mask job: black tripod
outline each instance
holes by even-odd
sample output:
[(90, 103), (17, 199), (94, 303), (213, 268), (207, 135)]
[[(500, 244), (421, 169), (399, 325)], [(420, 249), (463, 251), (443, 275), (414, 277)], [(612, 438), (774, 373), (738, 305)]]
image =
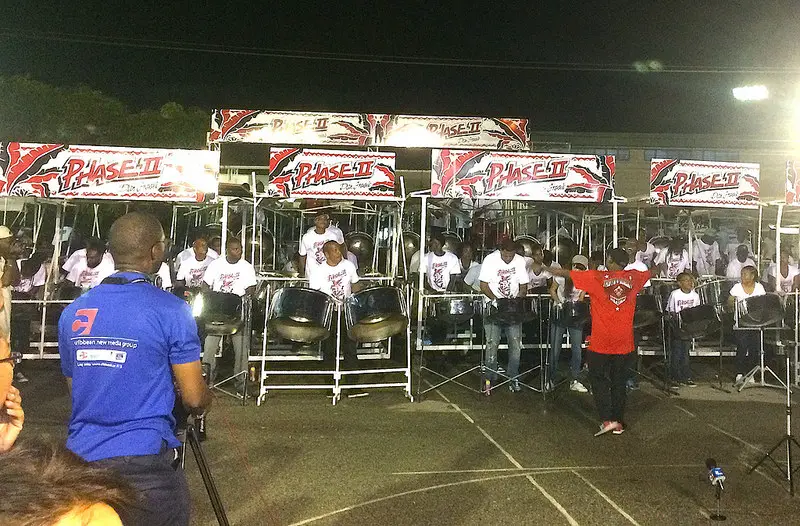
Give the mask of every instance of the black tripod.
[[(786, 414), (786, 432), (782, 439), (777, 443), (750, 469), (748, 473), (755, 471), (765, 460), (769, 459), (787, 479), (789, 483), (790, 493), (794, 497), (794, 480), (793, 476), (797, 469), (793, 467), (792, 454), (793, 445), (800, 448), (800, 444), (792, 432), (791, 425), (792, 407), (790, 381), (790, 358), (788, 350), (786, 356), (786, 404), (785, 408)], [(787, 465), (785, 470), (775, 459), (772, 455), (778, 448), (785, 444), (786, 451)]]
[(204, 484), (210, 499), (211, 504), (218, 522), (219, 526), (229, 526), (229, 522), (225, 510), (206, 460), (195, 425), (192, 421), (186, 424), (185, 435), (185, 440), (181, 447), (180, 454), (180, 464), (183, 469), (185, 465), (186, 443), (190, 446), (199, 469)]

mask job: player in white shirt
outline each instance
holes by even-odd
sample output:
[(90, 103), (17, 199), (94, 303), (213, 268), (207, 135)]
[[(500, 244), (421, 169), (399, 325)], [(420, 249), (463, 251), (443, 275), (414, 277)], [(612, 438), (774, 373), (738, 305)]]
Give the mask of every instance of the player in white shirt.
[[(588, 390), (578, 378), (581, 369), (583, 334), (583, 327), (567, 327), (560, 324), (556, 314), (565, 301), (578, 302), (585, 302), (585, 291), (575, 288), (570, 278), (554, 277), (549, 290), (554, 306), (554, 315), (551, 319), (550, 338), (551, 344), (548, 383), (550, 387), (554, 384), (557, 371), (559, 358), (565, 333), (569, 334), (571, 348), (570, 369), (571, 377), (570, 390), (587, 394)], [(572, 270), (587, 270), (589, 261), (584, 255), (575, 255), (572, 260)]]
[[(689, 351), (691, 344), (691, 340), (681, 340), (672, 332), (671, 340), (668, 375), (674, 384), (695, 387), (697, 383), (693, 382), (689, 360)], [(677, 276), (679, 288), (672, 291), (669, 297), (666, 308), (667, 312), (675, 315), (685, 309), (700, 306), (700, 296), (694, 289), (694, 277), (689, 272), (683, 272)]]
[(84, 292), (98, 285), (107, 277), (113, 274), (115, 270), (113, 260), (105, 257), (106, 251), (105, 245), (101, 240), (95, 239), (91, 239), (87, 243), (83, 258), (77, 258), (70, 264), (66, 279), (69, 282), (76, 288)]
[(545, 269), (549, 266), (545, 264), (544, 252), (541, 246), (535, 246), (532, 253), (532, 257), (528, 258), (523, 257), (525, 262), (529, 281), (528, 288), (531, 291), (544, 292), (548, 284), (548, 280), (552, 279), (552, 275)]
[[(215, 260), (207, 267), (203, 280), (203, 289), (213, 291), (234, 294), (238, 296), (253, 295), (257, 282), (255, 270), (253, 266), (242, 258), (242, 244), (237, 238), (229, 237), (226, 242), (226, 255)], [(231, 336), (235, 357), (233, 374), (247, 372), (249, 349), (249, 336), (243, 329)], [(210, 383), (213, 385), (216, 374), (216, 353), (219, 347), (221, 336), (215, 335), (209, 335), (205, 337), (203, 357), (202, 361), (209, 366)], [(237, 390), (242, 393), (247, 375), (241, 375), (236, 377)]]
[(788, 251), (782, 250), (780, 256), (780, 269), (778, 272), (778, 266), (773, 262), (767, 270), (767, 281), (771, 289), (777, 293), (783, 295), (798, 289), (800, 282), (800, 269), (790, 263), (790, 255)]
[(648, 269), (655, 264), (655, 260), (658, 253), (657, 248), (644, 237), (644, 233), (635, 241), (636, 247), (636, 251), (634, 259), (631, 260), (639, 261), (645, 264)]
[[(479, 278), (481, 291), (491, 301), (501, 298), (509, 298), (524, 297), (527, 293), (529, 277), (523, 257), (517, 254), (517, 243), (507, 238), (501, 245), (500, 249), (486, 256), (482, 264)], [(484, 328), (486, 340), (485, 363), (488, 371), (483, 388), (484, 395), (491, 395), (492, 383), (496, 381), (497, 361), (497, 353), (502, 334), (504, 331), (508, 342), (508, 362), (506, 370), (510, 380), (509, 385), (510, 391), (517, 392), (521, 389), (518, 379), (522, 337), (522, 324), (506, 325), (502, 326), (484, 317)]]
[(326, 259), (324, 263), (314, 269), (309, 277), (309, 287), (323, 292), (334, 298), (338, 303), (342, 303), (355, 291), (353, 285), (358, 283), (359, 279), (355, 265), (349, 260), (342, 258), (340, 245), (333, 241), (328, 241), (323, 246), (323, 252)]
[(329, 231), (330, 221), (329, 213), (322, 211), (316, 213), (314, 220), (314, 228), (310, 229), (302, 236), (299, 247), (299, 253), (301, 257), (301, 267), (306, 277), (310, 275), (315, 267), (324, 263), (325, 257), (322, 250), (322, 246), (328, 241), (333, 240), (340, 244), (344, 244), (344, 239), (339, 229)]
[[(340, 305), (349, 297), (360, 289), (360, 280), (354, 264), (341, 256), (341, 245), (331, 239), (323, 245), (323, 252), (325, 259), (322, 265), (314, 268), (309, 276), (309, 287), (328, 294)], [(357, 345), (343, 334), (335, 336), (339, 338), (345, 370), (357, 370), (358, 364)], [(349, 388), (347, 391), (348, 399), (369, 394), (360, 388)], [(345, 376), (350, 384), (360, 384), (360, 374), (349, 374)], [(335, 352), (336, 338), (330, 338), (328, 352)]]
[(718, 266), (721, 264), (721, 256), (718, 244), (712, 231), (707, 231), (700, 236), (696, 238), (693, 247), (693, 260), (694, 270), (696, 274), (701, 276), (710, 275), (716, 275)]
[[(758, 363), (760, 352), (760, 336), (758, 330), (733, 330), (734, 335), (737, 345), (737, 350), (735, 362), (736, 372), (735, 385), (740, 385), (743, 381), (744, 376)], [(738, 303), (751, 297), (765, 295), (766, 292), (762, 284), (757, 281), (757, 271), (755, 266), (743, 266), (740, 276), (741, 280), (731, 288), (728, 305), (738, 313)], [(751, 376), (749, 383), (754, 381)]]
[[(68, 257), (62, 267), (65, 276), (69, 274), (73, 267), (80, 263), (85, 262), (87, 249), (83, 248), (75, 251)], [(115, 267), (112, 255), (103, 247), (103, 259), (107, 261), (112, 267)], [(103, 241), (98, 238), (89, 238), (87, 241), (87, 246), (91, 245), (97, 247), (104, 245)]]
[(216, 258), (211, 256), (207, 245), (207, 241), (203, 238), (198, 238), (191, 247), (192, 257), (183, 261), (176, 275), (176, 280), (180, 285), (192, 288), (200, 287), (202, 285), (205, 272), (208, 267)]
[(219, 257), (219, 254), (214, 250), (209, 247), (209, 241), (205, 236), (201, 235), (194, 240), (192, 246), (185, 249), (178, 254), (175, 260), (176, 275), (180, 269), (184, 262), (190, 261), (196, 259), (197, 247), (202, 245), (202, 249), (206, 254), (209, 259), (209, 262)]
[(675, 279), (682, 272), (691, 270), (691, 266), (689, 260), (688, 251), (683, 248), (684, 244), (680, 239), (676, 238), (670, 241), (669, 245), (660, 252), (656, 260), (656, 264), (665, 263), (662, 271), (661, 276), (666, 278)]
[(735, 258), (729, 262), (726, 271), (726, 277), (730, 279), (735, 279), (740, 278), (742, 269), (748, 266), (756, 267), (755, 261), (749, 258), (749, 248), (745, 245), (740, 245), (736, 251)]
[[(628, 254), (630, 263), (625, 266), (623, 270), (634, 270), (646, 272), (651, 268), (642, 260), (636, 259), (635, 255), (639, 254), (638, 249), (638, 242), (635, 240), (629, 240), (627, 244), (624, 248)], [(643, 287), (646, 288), (652, 285), (649, 279)]]
[(735, 239), (729, 241), (726, 247), (726, 254), (728, 262), (729, 263), (736, 259), (737, 260), (739, 247), (743, 245), (747, 247), (747, 256), (749, 257), (753, 255), (752, 245), (749, 240), (749, 231), (745, 228), (737, 228)]
[(433, 291), (440, 292), (451, 290), (450, 284), (453, 283), (452, 276), (461, 274), (461, 269), (458, 257), (453, 253), (444, 251), (443, 246), (444, 243), (441, 235), (437, 234), (430, 239), (429, 244), (430, 251), (424, 255), (421, 262), (420, 271), (427, 276), (426, 283)]

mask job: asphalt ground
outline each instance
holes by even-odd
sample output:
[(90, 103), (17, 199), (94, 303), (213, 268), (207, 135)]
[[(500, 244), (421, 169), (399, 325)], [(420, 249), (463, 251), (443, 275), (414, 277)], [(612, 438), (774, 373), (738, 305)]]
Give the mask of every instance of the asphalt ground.
[[(500, 388), (488, 398), (453, 384), (444, 385), (412, 403), (396, 388), (371, 392), (368, 397), (343, 400), (333, 407), (323, 391), (271, 391), (260, 407), (219, 395), (208, 417), (209, 438), (202, 446), (232, 525), (381, 525), (610, 524), (671, 525), (709, 524), (715, 509), (714, 491), (706, 478), (705, 459), (713, 456), (728, 475), (721, 501), (727, 524), (800, 524), (798, 498), (789, 496), (787, 480), (770, 464), (749, 475), (747, 470), (785, 434), (785, 390), (751, 387), (740, 393), (716, 391), (716, 358), (692, 359), (698, 388), (681, 388), (679, 396), (669, 396), (643, 379), (640, 390), (630, 393), (626, 415), (628, 427), (624, 434), (593, 437), (598, 425), (591, 396), (561, 389), (548, 399), (528, 389), (516, 394)], [(27, 362), (23, 367), (31, 382), (21, 384), (27, 418), (24, 436), (64, 440), (69, 412), (68, 395), (56, 362)], [(186, 469), (192, 492), (194, 525), (217, 524), (197, 466), (189, 456)], [(479, 377), (473, 372), (464, 379), (477, 387)], [(784, 447), (775, 458), (785, 463)], [(725, 387), (731, 389), (727, 371)]]

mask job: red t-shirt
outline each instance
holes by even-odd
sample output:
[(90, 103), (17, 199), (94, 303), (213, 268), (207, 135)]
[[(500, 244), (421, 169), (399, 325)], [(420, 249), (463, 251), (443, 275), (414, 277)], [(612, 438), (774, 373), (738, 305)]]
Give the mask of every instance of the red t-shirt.
[(634, 351), (633, 322), (637, 295), (651, 276), (650, 272), (632, 270), (622, 271), (572, 271), (570, 275), (576, 288), (583, 290), (590, 296), (590, 307), (592, 331), (589, 347), (591, 351), (603, 354), (626, 354)]

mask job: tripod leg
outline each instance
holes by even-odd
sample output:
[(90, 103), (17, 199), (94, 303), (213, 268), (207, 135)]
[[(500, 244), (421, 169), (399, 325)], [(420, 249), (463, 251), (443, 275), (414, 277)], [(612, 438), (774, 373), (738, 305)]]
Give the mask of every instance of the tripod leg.
[(196, 430), (191, 423), (187, 428), (187, 441), (191, 447), (214, 511), (219, 525), (222, 526), (229, 526), (229, 524), (226, 513), (209, 468), (208, 467), (205, 456), (199, 441)]

